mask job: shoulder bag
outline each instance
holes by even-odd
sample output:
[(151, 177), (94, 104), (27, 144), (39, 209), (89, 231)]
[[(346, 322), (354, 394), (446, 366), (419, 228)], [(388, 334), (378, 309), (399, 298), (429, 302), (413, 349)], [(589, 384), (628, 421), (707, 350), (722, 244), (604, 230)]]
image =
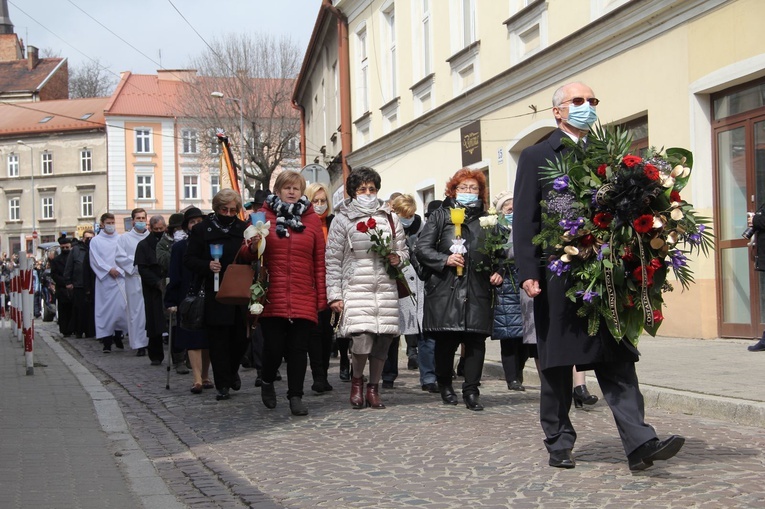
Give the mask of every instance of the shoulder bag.
[(250, 264), (237, 264), (238, 254), (233, 263), (229, 264), (226, 269), (218, 291), (215, 297), (219, 303), (229, 305), (248, 305), (250, 302), (251, 292), (250, 288), (253, 283), (255, 272)]
[[(189, 330), (200, 330), (204, 328), (204, 311), (205, 297), (204, 284), (200, 283), (195, 291), (195, 286), (192, 282), (187, 295), (181, 302), (178, 307), (178, 311), (180, 319), (180, 327)], [(195, 282), (199, 279), (195, 276)]]
[[(395, 279), (397, 288), (398, 295), (399, 299), (411, 296), (413, 294), (403, 278), (402, 280), (403, 276), (400, 270), (399, 272), (402, 276)], [(386, 213), (391, 231), (391, 244), (395, 238), (396, 233), (395, 226), (390, 213)]]

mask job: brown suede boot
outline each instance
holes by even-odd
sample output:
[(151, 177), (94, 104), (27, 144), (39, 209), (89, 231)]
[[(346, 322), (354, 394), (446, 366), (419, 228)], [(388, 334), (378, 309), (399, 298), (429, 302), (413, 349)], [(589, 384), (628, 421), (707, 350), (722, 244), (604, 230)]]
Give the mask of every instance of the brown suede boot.
[(357, 377), (352, 377), (351, 382), (352, 382), (351, 389), (350, 403), (354, 409), (360, 409), (364, 407), (363, 386), (363, 377), (355, 378)]
[(373, 384), (369, 383), (371, 384), (367, 384), (366, 395), (366, 406), (375, 409), (384, 409), (385, 405), (381, 401), (379, 395), (379, 384)]

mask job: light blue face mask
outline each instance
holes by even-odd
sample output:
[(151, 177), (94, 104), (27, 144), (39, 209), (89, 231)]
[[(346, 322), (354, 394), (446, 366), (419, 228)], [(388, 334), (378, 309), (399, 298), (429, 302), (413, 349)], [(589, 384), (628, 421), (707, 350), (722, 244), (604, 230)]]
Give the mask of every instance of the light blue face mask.
[(134, 225), (135, 229), (141, 231), (145, 231), (147, 226), (147, 223), (145, 222), (136, 222)]
[(513, 217), (513, 213), (511, 212), (512, 213), (505, 214), (505, 220), (506, 220), (508, 224), (512, 225)]
[(477, 202), (479, 198), (477, 194), (467, 193), (456, 193), (456, 201), (461, 204), (465, 206), (473, 205)]
[(571, 104), (569, 107), (569, 114), (566, 122), (573, 127), (585, 131), (589, 131), (592, 126), (597, 120), (597, 114), (594, 107), (585, 101), (584, 103), (578, 106)]
[(407, 219), (405, 218), (399, 218), (400, 221), (403, 227), (406, 228), (410, 227), (413, 223), (415, 218), (413, 217)]

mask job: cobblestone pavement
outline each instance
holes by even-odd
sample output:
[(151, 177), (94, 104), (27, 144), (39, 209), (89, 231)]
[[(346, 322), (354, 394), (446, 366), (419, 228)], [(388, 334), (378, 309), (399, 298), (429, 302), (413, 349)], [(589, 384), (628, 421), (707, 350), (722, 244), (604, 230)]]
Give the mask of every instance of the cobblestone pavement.
[(62, 343), (103, 382), (119, 401), (134, 437), (178, 499), (189, 507), (317, 508), (488, 507), (656, 508), (679, 507), (765, 507), (765, 493), (761, 482), (764, 466), (765, 430), (647, 408), (647, 418), (662, 437), (677, 432), (688, 439), (678, 456), (635, 475), (630, 472), (609, 410), (601, 401), (589, 411), (572, 411), (579, 438), (574, 452), (578, 467), (572, 470), (549, 468), (538, 421), (538, 389), (530, 386), (525, 393), (509, 392), (501, 379), (484, 380), (481, 390), (485, 412), (470, 412), (463, 406), (442, 406), (439, 395), (421, 392), (416, 374), (402, 366), (395, 388), (381, 393), (387, 410), (352, 410), (347, 402), (350, 385), (337, 380), (337, 361), (333, 358), (330, 375), (335, 391), (318, 397), (310, 392), (310, 371), (304, 399), (311, 414), (306, 417), (292, 417), (285, 398), (286, 382), (277, 382), (278, 407), (270, 411), (261, 404), (253, 370), (242, 370), (243, 387), (226, 402), (215, 402), (213, 390), (197, 396), (190, 394), (191, 376), (172, 373), (170, 390), (165, 389), (166, 367), (153, 367), (128, 351), (103, 354), (96, 340), (67, 338)]

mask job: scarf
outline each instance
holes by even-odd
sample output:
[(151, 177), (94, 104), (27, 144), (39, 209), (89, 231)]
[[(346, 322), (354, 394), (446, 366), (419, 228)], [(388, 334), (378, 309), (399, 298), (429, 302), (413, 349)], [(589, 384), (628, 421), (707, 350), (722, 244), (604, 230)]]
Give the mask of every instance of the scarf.
[(276, 216), (276, 233), (279, 238), (289, 237), (289, 233), (288, 228), (296, 232), (302, 232), (305, 228), (301, 221), (301, 217), (308, 209), (311, 204), (306, 196), (302, 196), (297, 202), (292, 204), (283, 202), (276, 194), (272, 194), (267, 197), (266, 202)]

